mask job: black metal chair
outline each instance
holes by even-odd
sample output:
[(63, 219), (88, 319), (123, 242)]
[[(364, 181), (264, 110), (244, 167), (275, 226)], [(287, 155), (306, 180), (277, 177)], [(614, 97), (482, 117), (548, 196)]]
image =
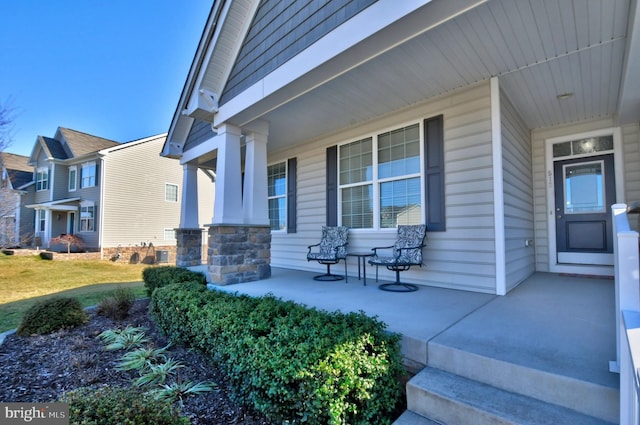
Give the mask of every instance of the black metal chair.
[(323, 226), (321, 239), (320, 243), (308, 246), (307, 261), (316, 261), (327, 266), (327, 272), (322, 275), (315, 276), (314, 279), (321, 281), (335, 281), (344, 279), (344, 276), (332, 274), (330, 270), (331, 265), (336, 264), (342, 259), (345, 263), (345, 277), (347, 273), (346, 255), (347, 253), (346, 247), (348, 243), (348, 228), (344, 226)]
[[(423, 259), (422, 254), (422, 250), (425, 245), (424, 241), (426, 237), (426, 225), (398, 225), (397, 230), (397, 239), (394, 245), (385, 247), (373, 247), (373, 256), (367, 261), (372, 265), (379, 266), (383, 266), (396, 273), (396, 279), (394, 283), (381, 284), (379, 288), (383, 290), (398, 292), (412, 292), (418, 289), (416, 285), (400, 282), (400, 272), (409, 270), (411, 266), (422, 266)], [(382, 255), (377, 251), (386, 250)]]

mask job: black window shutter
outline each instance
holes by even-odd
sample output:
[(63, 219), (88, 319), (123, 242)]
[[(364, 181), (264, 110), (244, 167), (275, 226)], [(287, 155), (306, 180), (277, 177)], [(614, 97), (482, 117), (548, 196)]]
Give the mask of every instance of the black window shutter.
[(326, 153), (326, 226), (338, 226), (338, 207), (337, 203), (338, 197), (338, 179), (337, 154), (338, 150), (336, 145), (331, 147), (327, 148)]
[(287, 233), (296, 233), (297, 215), (297, 200), (296, 196), (297, 178), (297, 158), (290, 158), (287, 162)]
[(425, 210), (425, 222), (429, 231), (446, 231), (445, 198), (445, 189), (444, 182), (445, 178), (444, 161), (444, 146), (443, 115), (435, 117), (424, 120), (424, 137), (425, 167), (426, 177), (425, 188), (426, 192), (425, 197), (427, 204)]

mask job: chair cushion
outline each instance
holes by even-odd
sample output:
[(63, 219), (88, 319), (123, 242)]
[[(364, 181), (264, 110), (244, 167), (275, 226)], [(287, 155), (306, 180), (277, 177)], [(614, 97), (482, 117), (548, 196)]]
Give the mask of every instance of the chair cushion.
[(322, 237), (319, 248), (321, 256), (332, 258), (345, 258), (347, 253), (346, 248), (348, 237), (348, 228), (344, 226), (323, 226), (322, 231)]
[[(420, 225), (399, 225), (397, 230), (398, 236), (394, 246), (396, 253), (398, 256), (397, 263), (402, 264), (422, 264), (422, 246), (426, 233), (426, 225), (422, 224)], [(407, 248), (410, 247), (418, 247), (420, 248), (406, 249), (399, 250), (402, 248)]]

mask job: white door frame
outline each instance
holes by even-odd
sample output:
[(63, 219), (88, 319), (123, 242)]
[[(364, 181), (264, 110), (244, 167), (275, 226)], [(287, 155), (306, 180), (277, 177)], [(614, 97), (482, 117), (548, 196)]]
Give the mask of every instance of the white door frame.
[[(620, 127), (612, 127), (599, 130), (545, 139), (545, 168), (547, 204), (547, 227), (548, 231), (549, 265), (550, 272), (609, 276), (613, 276), (613, 266), (601, 265), (558, 264), (557, 259), (555, 205), (553, 158), (553, 145), (557, 143), (593, 137), (607, 136), (612, 135), (614, 148), (613, 152), (616, 186), (616, 203), (624, 203), (624, 194), (622, 136)], [(573, 156), (577, 158), (601, 155), (607, 152), (597, 152), (591, 155)], [(610, 206), (606, 206), (610, 214)]]

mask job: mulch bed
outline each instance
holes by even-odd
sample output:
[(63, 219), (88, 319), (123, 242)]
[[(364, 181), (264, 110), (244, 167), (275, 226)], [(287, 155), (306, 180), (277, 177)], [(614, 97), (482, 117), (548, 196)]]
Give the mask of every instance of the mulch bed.
[[(103, 351), (104, 343), (97, 337), (103, 330), (121, 328), (129, 325), (149, 328), (146, 334), (158, 348), (166, 346), (169, 342), (158, 330), (147, 314), (149, 300), (140, 300), (135, 302), (128, 317), (118, 322), (90, 311), (90, 322), (79, 327), (40, 336), (20, 337), (14, 334), (7, 337), (0, 349), (0, 402), (48, 402), (57, 400), (64, 392), (82, 387), (129, 386), (138, 375), (136, 371), (116, 371), (115, 366), (125, 351)], [(231, 401), (228, 381), (223, 373), (196, 351), (180, 346), (171, 346), (169, 356), (187, 365), (179, 374), (183, 380), (216, 382), (219, 387), (216, 391), (187, 398), (182, 409), (183, 414), (190, 418), (192, 424), (226, 424), (269, 425), (269, 420), (251, 410)]]

